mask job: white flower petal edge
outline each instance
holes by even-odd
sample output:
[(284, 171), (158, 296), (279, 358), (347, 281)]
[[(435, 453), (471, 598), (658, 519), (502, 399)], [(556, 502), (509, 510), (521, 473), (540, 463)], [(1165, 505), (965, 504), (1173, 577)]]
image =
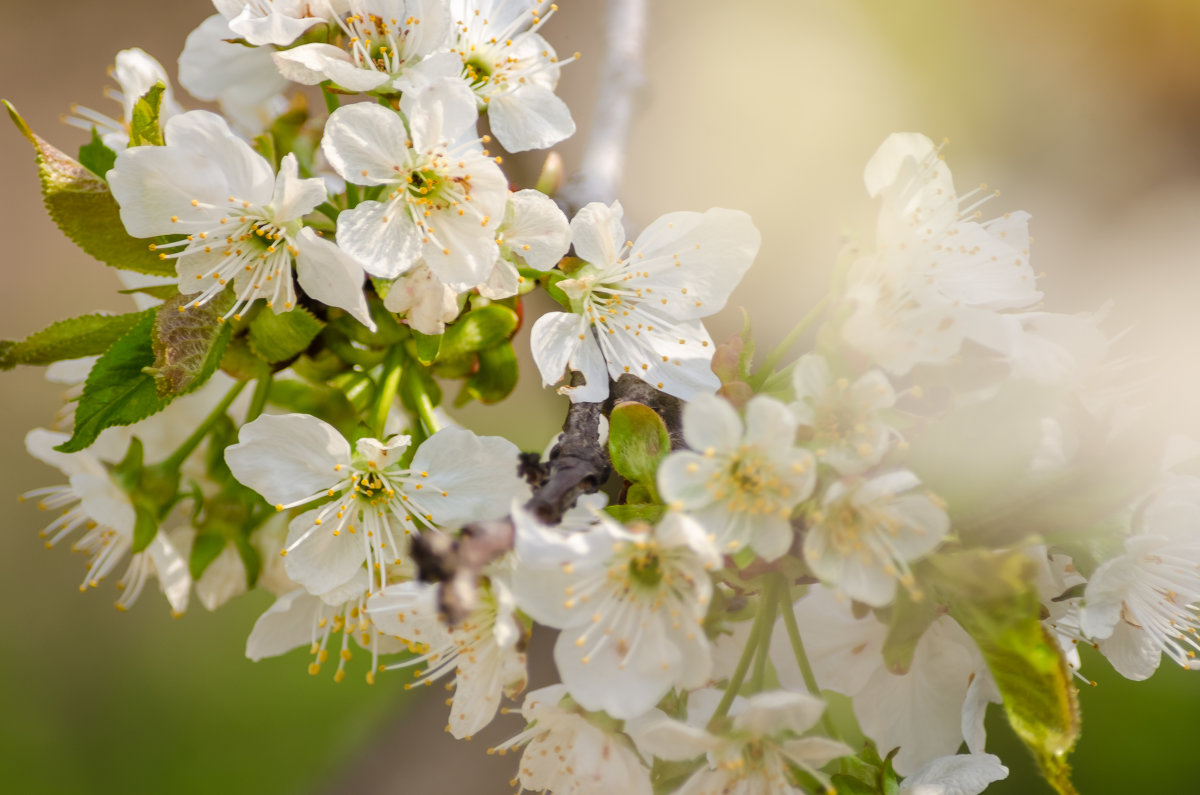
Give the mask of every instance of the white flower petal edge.
[(899, 795), (981, 795), (990, 783), (1007, 778), (1009, 771), (994, 754), (975, 753), (941, 757), (930, 762), (901, 783)]

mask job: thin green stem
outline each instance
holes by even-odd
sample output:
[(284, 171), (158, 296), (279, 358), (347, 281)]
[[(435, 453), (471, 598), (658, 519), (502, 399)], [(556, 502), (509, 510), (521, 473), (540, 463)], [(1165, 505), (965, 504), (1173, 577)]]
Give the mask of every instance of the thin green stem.
[[(782, 614), (792, 650), (806, 686), (811, 694), (819, 697), (820, 690), (806, 652), (795, 616), (790, 584), (784, 579), (783, 575), (778, 575), (778, 581), (782, 587), (777, 590), (779, 607)], [(828, 737), (838, 739), (839, 735), (835, 726), (827, 711), (822, 714), (821, 723)]]
[(831, 302), (831, 293), (825, 295), (796, 325), (779, 344), (774, 348), (751, 378), (750, 385), (756, 392), (760, 389), (778, 365), (780, 361), (788, 352), (796, 342), (808, 332), (810, 328), (823, 314)]
[(246, 385), (245, 381), (238, 381), (218, 404), (185, 441), (160, 465), (163, 470), (177, 470), (191, 453), (195, 450), (225, 413)]
[(404, 367), (404, 353), (401, 345), (395, 345), (387, 351), (383, 362), (380, 382), (375, 404), (372, 411), (370, 425), (376, 438), (382, 440), (384, 435), (388, 416), (400, 385)]
[(431, 436), (439, 431), (441, 426), (434, 412), (434, 406), (420, 379), (414, 377), (413, 381), (415, 385), (413, 390), (412, 396), (417, 409), (418, 415), (427, 432)]
[(327, 85), (322, 85), (321, 89), (323, 98), (326, 106), (327, 112), (331, 114), (340, 107), (340, 101), (338, 97), (334, 92), (330, 91)]
[(760, 601), (752, 627), (741, 656), (727, 684), (721, 700), (708, 724), (710, 730), (714, 730), (728, 712), (744, 681), (751, 662), (759, 651), (761, 638), (767, 623), (767, 615), (769, 611), (766, 599)]
[(251, 402), (247, 412), (246, 422), (250, 422), (260, 416), (266, 405), (273, 381), (273, 374), (269, 373), (257, 381), (254, 393), (251, 398)]
[(767, 579), (762, 595), (762, 599), (766, 609), (766, 621), (765, 628), (759, 639), (759, 646), (751, 679), (751, 689), (755, 692), (761, 692), (765, 683), (766, 664), (769, 658), (769, 648), (774, 626), (778, 603), (777, 593), (778, 589), (777, 580), (772, 577)]

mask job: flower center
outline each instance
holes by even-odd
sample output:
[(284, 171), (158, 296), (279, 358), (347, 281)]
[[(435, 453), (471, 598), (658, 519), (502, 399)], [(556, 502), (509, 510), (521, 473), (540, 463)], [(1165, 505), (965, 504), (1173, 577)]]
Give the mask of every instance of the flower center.
[(656, 548), (650, 548), (643, 552), (630, 558), (628, 565), (628, 571), (631, 579), (636, 582), (647, 587), (656, 587), (663, 579), (662, 561)]
[(473, 89), (478, 89), (487, 83), (491, 78), (495, 72), (495, 65), (485, 60), (477, 55), (475, 55), (464, 61), (464, 75)]

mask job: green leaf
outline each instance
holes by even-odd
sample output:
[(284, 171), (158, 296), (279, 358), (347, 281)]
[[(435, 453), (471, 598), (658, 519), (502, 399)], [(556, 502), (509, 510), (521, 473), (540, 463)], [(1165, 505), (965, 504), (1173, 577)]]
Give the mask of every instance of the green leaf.
[(143, 294), (157, 299), (164, 300), (171, 298), (179, 294), (177, 285), (172, 283), (158, 284), (119, 290), (118, 293), (124, 295), (139, 294)]
[(250, 588), (254, 587), (261, 572), (261, 558), (257, 550), (246, 536), (239, 535), (233, 539), (247, 573), (247, 583)]
[(478, 355), (478, 368), (467, 379), (464, 385), (464, 394), (484, 404), (496, 403), (507, 397), (515, 387), (518, 379), (519, 369), (517, 357), (511, 343), (505, 343), (494, 347), (480, 351)]
[(146, 145), (161, 146), (165, 144), (160, 123), (161, 104), (165, 88), (163, 83), (159, 82), (149, 89), (134, 105), (130, 126), (130, 134), (129, 147)]
[(653, 525), (661, 519), (666, 509), (665, 505), (657, 504), (638, 503), (640, 504), (610, 505), (604, 509), (608, 514), (622, 523), (641, 522)]
[(20, 341), (0, 341), (0, 370), (7, 370), (19, 365), (45, 365), (58, 361), (100, 354), (130, 330), (138, 321), (151, 314), (153, 310), (142, 312), (114, 315), (91, 314), (60, 321)]
[(154, 377), (144, 371), (154, 365), (155, 359), (152, 343), (152, 335), (155, 319), (153, 312), (140, 313), (138, 323), (106, 351), (93, 367), (87, 379), (75, 413), (74, 433), (69, 440), (55, 448), (61, 452), (77, 452), (90, 446), (102, 431), (108, 427), (132, 424), (158, 412), (170, 402), (171, 398), (158, 396)]
[(292, 358), (305, 351), (324, 327), (324, 323), (303, 307), (298, 307), (288, 312), (277, 314), (264, 307), (250, 323), (249, 334), (250, 346), (256, 354), (267, 362), (276, 363)]
[(452, 325), (447, 328), (442, 338), (438, 356), (442, 358), (454, 358), (494, 347), (509, 339), (515, 332), (519, 324), (519, 318), (513, 310), (500, 304), (491, 304), (471, 311), (464, 314)]
[(878, 795), (878, 791), (876, 787), (866, 783), (858, 778), (843, 774), (836, 774), (831, 777), (833, 789), (838, 795)]
[(221, 369), (233, 378), (243, 381), (256, 381), (266, 377), (272, 372), (271, 366), (261, 358), (255, 354), (245, 336), (238, 336), (232, 340), (226, 348), (220, 362)]
[(1080, 734), (1080, 719), (1076, 693), (1070, 672), (1057, 642), (1041, 622), (1041, 603), (1035, 587), (1037, 565), (1021, 552), (972, 551), (930, 558), (930, 566), (937, 572), (933, 582), (953, 618), (969, 633), (981, 650), (1003, 698), (1005, 712), (1014, 730), (1032, 753), (1044, 777), (1060, 795), (1074, 795), (1067, 758)]
[(107, 173), (113, 166), (117, 156), (115, 152), (103, 143), (96, 129), (92, 127), (91, 134), (91, 140), (80, 148), (79, 157), (80, 164), (99, 177), (104, 178)]
[(918, 641), (928, 627), (939, 615), (938, 606), (931, 598), (925, 597), (915, 600), (907, 588), (898, 588), (895, 602), (891, 609), (891, 619), (882, 652), (885, 663), (890, 671), (897, 675), (903, 675), (909, 670)]
[(320, 417), (344, 432), (348, 432), (358, 421), (358, 413), (345, 394), (339, 389), (328, 386), (320, 386), (292, 380), (277, 379), (271, 384), (270, 403), (293, 413), (302, 413)]
[(190, 296), (177, 295), (165, 301), (157, 310), (152, 338), (155, 361), (150, 373), (154, 378), (159, 396), (180, 395), (194, 390), (204, 383), (218, 367), (231, 335), (231, 327), (220, 319), (223, 312), (232, 303), (232, 299), (221, 296), (199, 307), (193, 306)]
[(655, 479), (659, 463), (670, 451), (670, 440), (668, 431), (660, 416), (652, 409), (642, 404), (630, 402), (617, 406), (610, 415), (609, 438), (609, 450), (614, 469), (629, 481), (643, 485), (657, 502), (658, 498)]
[(4, 102), (5, 106), (17, 127), (34, 146), (45, 205), (51, 218), (63, 233), (91, 256), (112, 267), (150, 274), (175, 276), (173, 261), (153, 253), (146, 242), (127, 235), (120, 218), (119, 208), (105, 181), (34, 133), (11, 104)]
[(424, 365), (429, 365), (437, 358), (443, 337), (443, 334), (431, 335), (427, 335), (412, 328), (411, 333), (415, 343), (417, 359)]
[(198, 533), (195, 537), (189, 558), (189, 571), (194, 581), (198, 580), (211, 563), (217, 558), (224, 548), (226, 543), (226, 538), (218, 533)]

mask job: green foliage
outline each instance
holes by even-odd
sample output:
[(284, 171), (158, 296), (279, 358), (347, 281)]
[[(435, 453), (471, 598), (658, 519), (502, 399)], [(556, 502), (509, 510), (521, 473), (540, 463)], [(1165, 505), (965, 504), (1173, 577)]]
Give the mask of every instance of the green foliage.
[(643, 404), (630, 402), (619, 405), (611, 412), (608, 445), (613, 467), (626, 479), (645, 488), (654, 503), (659, 501), (655, 478), (659, 464), (670, 451), (670, 438), (666, 427), (658, 413)]
[(127, 234), (120, 219), (119, 208), (105, 181), (33, 132), (11, 104), (4, 102), (10, 116), (18, 128), (34, 146), (45, 205), (51, 218), (63, 233), (91, 256), (114, 268), (158, 275), (174, 275), (174, 266), (170, 259), (161, 258), (150, 250), (146, 241), (135, 239)]
[(135, 521), (132, 548), (134, 554), (144, 551), (152, 542), (158, 531), (157, 512), (151, 502), (145, 499), (138, 499), (139, 495), (134, 495), (132, 500), (135, 513)]
[(421, 364), (428, 365), (432, 363), (437, 359), (443, 338), (443, 334), (428, 335), (413, 329), (411, 331), (412, 337), (415, 342), (416, 357)]
[(292, 358), (305, 351), (326, 325), (305, 308), (299, 307), (287, 312), (277, 314), (264, 306), (249, 324), (249, 344), (254, 353), (266, 362), (274, 364)]
[(494, 303), (464, 313), (455, 323), (448, 327), (443, 335), (438, 355), (438, 359), (452, 359), (475, 353), (498, 345), (506, 341), (516, 332), (520, 321), (515, 311), (503, 305)]
[(933, 578), (940, 599), (949, 606), (951, 616), (970, 634), (981, 650), (1003, 698), (1005, 712), (1014, 731), (1032, 753), (1044, 777), (1060, 795), (1074, 794), (1067, 757), (1080, 735), (1080, 719), (1076, 693), (1068, 667), (1057, 643), (1041, 622), (1041, 605), (1035, 588), (1036, 574), (1035, 563), (1021, 552), (970, 551), (932, 558), (930, 563), (937, 575)]
[(80, 148), (79, 157), (80, 164), (99, 177), (104, 178), (107, 173), (113, 166), (118, 155), (104, 143), (94, 127), (91, 131), (91, 140)]
[(219, 556), (226, 544), (226, 538), (221, 534), (209, 532), (196, 534), (188, 561), (189, 571), (194, 581), (198, 580), (211, 563)]
[(156, 364), (152, 340), (155, 318), (154, 312), (139, 313), (138, 322), (106, 351), (93, 367), (87, 379), (75, 413), (75, 424), (72, 438), (55, 448), (62, 452), (77, 452), (91, 445), (102, 431), (108, 427), (132, 424), (156, 413), (166, 406), (173, 396), (159, 396), (155, 380), (146, 370)]
[(134, 105), (130, 126), (130, 138), (129, 143), (130, 147), (146, 145), (159, 146), (165, 145), (161, 125), (161, 106), (165, 88), (164, 84), (159, 82), (149, 89)]
[(231, 328), (221, 320), (222, 310), (228, 308), (233, 300), (223, 295), (199, 307), (191, 305), (190, 297), (177, 295), (164, 302), (156, 312), (152, 338), (152, 346), (155, 357), (154, 365), (148, 372), (153, 376), (159, 397), (179, 395), (192, 391), (204, 383), (216, 371), (231, 335)]
[(20, 341), (0, 340), (0, 370), (8, 370), (20, 365), (46, 365), (59, 361), (101, 354), (143, 319), (154, 313), (152, 309), (141, 312), (118, 315), (90, 314), (60, 321)]
[(464, 384), (462, 392), (456, 401), (456, 405), (463, 405), (470, 398), (486, 404), (496, 403), (507, 397), (515, 387), (519, 376), (519, 368), (516, 354), (511, 343), (507, 341), (494, 347), (479, 351), (477, 358), (477, 369), (471, 373)]
[(227, 346), (222, 357), (220, 364), (222, 370), (235, 379), (243, 381), (257, 381), (270, 375), (272, 371), (271, 366), (261, 358), (254, 353), (246, 336), (235, 336)]
[(662, 504), (640, 503), (638, 504), (621, 504), (610, 505), (605, 508), (606, 513), (622, 523), (641, 522), (653, 525), (659, 522), (667, 509)]

